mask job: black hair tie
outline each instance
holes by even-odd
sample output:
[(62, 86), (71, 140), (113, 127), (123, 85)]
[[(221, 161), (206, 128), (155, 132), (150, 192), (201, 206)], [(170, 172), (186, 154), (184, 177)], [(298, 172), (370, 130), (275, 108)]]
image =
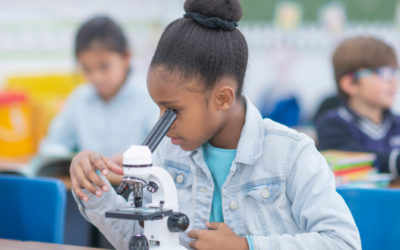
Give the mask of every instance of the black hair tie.
[(218, 17), (208, 17), (196, 12), (187, 12), (189, 13), (185, 13), (183, 17), (186, 18), (190, 18), (194, 20), (197, 23), (205, 27), (212, 29), (217, 29), (219, 28), (224, 30), (231, 31), (235, 30), (238, 25), (237, 22), (224, 20)]

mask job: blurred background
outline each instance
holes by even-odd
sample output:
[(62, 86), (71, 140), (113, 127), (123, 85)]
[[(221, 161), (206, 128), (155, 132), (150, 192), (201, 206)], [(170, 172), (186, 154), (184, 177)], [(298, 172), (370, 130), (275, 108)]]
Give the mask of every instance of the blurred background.
[[(34, 153), (40, 140), (46, 132), (48, 123), (62, 105), (64, 99), (76, 85), (83, 81), (79, 74), (73, 54), (73, 44), (75, 32), (79, 24), (97, 14), (108, 14), (121, 24), (128, 35), (133, 53), (134, 72), (141, 77), (141, 84), (145, 84), (146, 71), (157, 42), (164, 27), (173, 20), (182, 16), (184, 0), (149, 0), (145, 1), (133, 0), (71, 0), (65, 1), (43, 0), (18, 0), (10, 1), (0, 0), (0, 89), (24, 94), (11, 97), (3, 95), (0, 101), (0, 156), (6, 149), (2, 141), (13, 140), (24, 133), (32, 135), (25, 144), (30, 146), (18, 146), (19, 152), (8, 152), (8, 156), (14, 156)], [(280, 0), (248, 1), (242, 0), (244, 15), (239, 27), (246, 37), (249, 47), (249, 62), (245, 85), (245, 93), (260, 109), (264, 116), (271, 115), (281, 100), (288, 100), (295, 115), (288, 119), (280, 121), (290, 126), (309, 124), (315, 112), (322, 100), (336, 92), (331, 64), (331, 55), (337, 44), (346, 37), (362, 34), (375, 36), (382, 39), (399, 51), (400, 6), (398, 0), (347, 0), (335, 1), (313, 0)], [(10, 102), (21, 105), (10, 116)], [(394, 112), (400, 112), (400, 102), (396, 101)]]
[[(0, 0), (0, 169), (10, 170), (21, 167), (21, 163), (28, 164), (37, 151), (40, 140), (46, 135), (49, 123), (62, 107), (65, 99), (73, 89), (84, 81), (78, 69), (73, 52), (75, 33), (80, 24), (91, 17), (101, 14), (109, 15), (121, 25), (128, 37), (133, 55), (133, 69), (139, 84), (145, 86), (147, 69), (161, 33), (167, 24), (183, 15), (183, 0), (34, 0)], [(335, 48), (343, 39), (357, 35), (371, 35), (387, 42), (399, 53), (400, 45), (400, 0), (342, 0), (338, 1), (314, 0), (240, 0), (244, 11), (239, 27), (246, 37), (249, 47), (249, 61), (245, 84), (244, 92), (258, 107), (264, 117), (270, 117), (289, 126), (302, 130), (314, 137), (312, 119), (321, 102), (326, 98), (336, 94), (336, 90), (331, 62), (331, 56)], [(112, 247), (92, 227), (83, 221), (69, 192), (67, 209), (65, 243), (69, 244)], [(400, 97), (392, 108), (396, 113), (400, 113)], [(63, 165), (68, 176), (69, 160)], [(69, 177), (65, 175), (63, 181), (68, 182)]]

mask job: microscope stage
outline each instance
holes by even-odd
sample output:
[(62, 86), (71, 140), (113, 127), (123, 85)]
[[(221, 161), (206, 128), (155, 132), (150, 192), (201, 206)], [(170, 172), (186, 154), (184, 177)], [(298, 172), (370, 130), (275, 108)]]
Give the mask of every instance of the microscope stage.
[(107, 211), (105, 215), (106, 218), (114, 218), (118, 219), (137, 220), (142, 221), (149, 220), (158, 220), (164, 218), (164, 217), (172, 215), (173, 211), (171, 210), (162, 210), (158, 208), (126, 208), (128, 209), (123, 209), (117, 210)]

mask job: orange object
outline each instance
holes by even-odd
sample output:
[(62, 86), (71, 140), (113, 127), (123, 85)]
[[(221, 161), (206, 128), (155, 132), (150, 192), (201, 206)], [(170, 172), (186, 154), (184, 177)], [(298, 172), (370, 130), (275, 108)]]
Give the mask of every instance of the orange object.
[(5, 88), (10, 91), (17, 91), (26, 94), (29, 98), (29, 106), (31, 110), (32, 118), (32, 131), (34, 143), (34, 151), (35, 153), (41, 140), (47, 133), (48, 126), (52, 119), (57, 113), (63, 105), (66, 98), (75, 87), (84, 82), (83, 76), (75, 72), (71, 73), (63, 73), (28, 75), (20, 75), (10, 76), (6, 79)]
[(34, 149), (32, 131), (32, 120), (31, 113), (26, 96), (23, 94), (15, 92), (2, 92), (0, 95), (0, 158), (6, 158), (23, 157), (31, 155), (34, 153)]

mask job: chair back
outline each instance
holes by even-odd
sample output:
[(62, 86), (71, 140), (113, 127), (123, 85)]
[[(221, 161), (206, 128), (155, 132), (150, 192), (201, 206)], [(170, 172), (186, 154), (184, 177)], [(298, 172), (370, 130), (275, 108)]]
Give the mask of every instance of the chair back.
[(362, 245), (362, 249), (367, 250), (371, 249), (390, 250), (399, 249), (400, 229), (400, 189), (379, 189), (357, 188), (337, 188), (338, 193), (341, 195), (347, 204), (353, 216), (360, 233)]
[(10, 175), (0, 175), (0, 238), (14, 239), (28, 241), (37, 241), (57, 243), (63, 243), (65, 217), (66, 197), (66, 190), (64, 184), (59, 180), (48, 178), (28, 178), (20, 176)]

